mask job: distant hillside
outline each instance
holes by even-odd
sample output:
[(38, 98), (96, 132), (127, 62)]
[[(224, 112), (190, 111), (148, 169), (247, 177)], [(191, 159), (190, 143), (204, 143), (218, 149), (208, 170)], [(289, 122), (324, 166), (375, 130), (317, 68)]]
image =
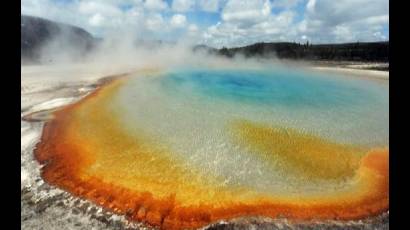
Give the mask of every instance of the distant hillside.
[(35, 62), (39, 61), (41, 50), (45, 45), (52, 41), (57, 43), (54, 45), (61, 47), (61, 51), (68, 47), (72, 50), (79, 54), (85, 53), (91, 49), (97, 41), (90, 33), (81, 28), (65, 24), (54, 22), (43, 18), (21, 15), (21, 56), (22, 60)]
[(338, 44), (302, 44), (285, 42), (277, 43), (258, 43), (251, 45), (242, 47), (215, 49), (202, 45), (194, 47), (194, 51), (202, 50), (210, 53), (222, 55), (229, 57), (232, 57), (237, 54), (243, 55), (246, 57), (260, 57), (265, 58), (274, 57), (287, 59), (304, 60), (323, 60), (346, 61), (368, 61), (389, 62), (389, 41), (385, 42), (352, 43)]

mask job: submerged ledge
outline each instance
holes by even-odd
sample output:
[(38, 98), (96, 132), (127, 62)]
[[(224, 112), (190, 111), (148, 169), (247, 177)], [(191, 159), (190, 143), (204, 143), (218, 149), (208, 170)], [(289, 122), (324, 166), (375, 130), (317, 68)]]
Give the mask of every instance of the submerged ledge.
[[(55, 112), (55, 118), (45, 124), (42, 140), (38, 145), (35, 154), (40, 163), (45, 164), (42, 174), (43, 178), (51, 184), (64, 189), (78, 196), (88, 199), (117, 213), (127, 215), (131, 220), (142, 221), (154, 226), (160, 226), (166, 228), (194, 228), (204, 226), (218, 220), (229, 219), (239, 216), (265, 215), (277, 218), (278, 212), (268, 213), (272, 208), (267, 203), (257, 208), (248, 207), (241, 205), (232, 207), (225, 210), (219, 210), (213, 213), (211, 205), (193, 209), (175, 209), (175, 198), (157, 200), (145, 191), (141, 194), (114, 185), (105, 183), (97, 178), (88, 178), (84, 180), (77, 170), (81, 171), (82, 163), (88, 164), (92, 159), (82, 155), (82, 145), (68, 140), (58, 144), (58, 140), (67, 140), (64, 135), (71, 122), (77, 122), (69, 116), (79, 107), (84, 106), (91, 100), (98, 100), (98, 97), (105, 97), (106, 93), (110, 93), (125, 81), (124, 75), (120, 77), (106, 80), (104, 85), (79, 102), (75, 103)], [(301, 211), (297, 211), (292, 214), (292, 208), (280, 211), (288, 214), (289, 219), (321, 219), (325, 220), (330, 218), (345, 219), (359, 219), (379, 214), (388, 210), (388, 190), (384, 190), (387, 185), (382, 183), (379, 191), (382, 199), (379, 208), (376, 204), (373, 208), (368, 207), (361, 213), (352, 213), (346, 216), (340, 216), (332, 210), (333, 214), (316, 217), (311, 213), (303, 214), (309, 206), (300, 207)], [(374, 170), (381, 171), (382, 181), (388, 182), (388, 171), (386, 180), (386, 169), (384, 165), (388, 162), (388, 153), (380, 153), (376, 158), (380, 160), (376, 167), (370, 166)], [(99, 110), (95, 110), (96, 119), (101, 120)], [(312, 213), (320, 214), (325, 209), (320, 208)], [(76, 153), (78, 156), (73, 157)]]

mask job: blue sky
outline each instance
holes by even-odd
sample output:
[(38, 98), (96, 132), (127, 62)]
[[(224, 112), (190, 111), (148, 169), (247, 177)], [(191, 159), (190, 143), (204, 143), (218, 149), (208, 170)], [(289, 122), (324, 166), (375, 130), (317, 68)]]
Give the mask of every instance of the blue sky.
[(82, 27), (96, 36), (103, 37), (115, 33), (122, 33), (146, 40), (185, 41), (200, 44), (205, 44), (216, 47), (228, 47), (245, 45), (257, 42), (288, 41), (322, 43), (389, 40), (389, 0), (339, 0), (335, 1), (325, 0), (162, 0), (22, 0), (22, 14), (42, 17)]

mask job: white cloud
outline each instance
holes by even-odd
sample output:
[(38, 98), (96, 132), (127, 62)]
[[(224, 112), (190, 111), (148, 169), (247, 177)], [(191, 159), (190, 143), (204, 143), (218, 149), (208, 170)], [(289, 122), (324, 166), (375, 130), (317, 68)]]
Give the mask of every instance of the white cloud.
[(313, 39), (313, 42), (337, 42), (362, 41), (384, 40), (383, 36), (378, 37), (374, 36), (376, 32), (382, 30), (384, 26), (388, 26), (389, 16), (388, 17), (389, 8), (389, 4), (387, 0), (340, 0), (336, 1), (316, 0), (309, 0), (306, 6), (306, 11), (304, 20), (297, 25), (299, 31), (305, 34), (309, 37)]
[(190, 24), (188, 28), (188, 31), (194, 33), (198, 32), (199, 28), (194, 24)]
[(170, 23), (172, 27), (177, 28), (181, 28), (186, 26), (186, 23), (187, 21), (185, 16), (181, 14), (176, 14), (172, 16)]
[(271, 5), (269, 0), (245, 0), (241, 1), (233, 0), (229, 0), (223, 10), (222, 15), (222, 19), (225, 21), (233, 21), (245, 24), (249, 24), (267, 19), (271, 13)]
[(202, 10), (208, 12), (218, 12), (219, 8), (219, 0), (201, 0), (199, 1), (199, 5), (201, 9)]
[(89, 24), (93, 26), (98, 26), (96, 27), (103, 25), (103, 24), (105, 21), (105, 19), (101, 14), (97, 13), (98, 14), (94, 14), (89, 20)]
[(226, 0), (173, 0), (172, 3), (172, 10), (175, 12), (180, 12), (197, 11), (214, 12), (218, 12), (220, 4), (221, 1), (225, 1)]
[(188, 27), (187, 34), (186, 34), (188, 38), (192, 40), (192, 42), (193, 40), (195, 45), (196, 42), (194, 41), (197, 41), (201, 39), (201, 34), (199, 33), (199, 29), (197, 25), (193, 24), (190, 24)]
[(282, 11), (277, 14), (272, 14), (270, 1), (265, 1), (261, 0), (257, 1), (237, 1), (229, 0), (222, 12), (222, 17), (223, 21), (209, 27), (203, 34), (203, 41), (210, 45), (218, 47), (225, 46), (229, 47), (246, 45), (252, 43), (264, 41), (286, 40), (291, 38), (295, 33), (295, 29), (292, 29), (292, 24), (294, 20), (296, 13), (290, 10)]
[[(219, 47), (224, 46), (239, 46), (262, 41), (308, 41), (316, 43), (366, 41), (384, 40), (389, 38), (381, 31), (388, 26), (389, 17), (388, 12), (388, 0), (340, 0), (336, 1), (320, 0), (309, 0), (305, 2), (305, 12), (299, 12), (299, 16), (304, 16), (296, 22), (298, 13), (292, 9), (298, 4), (303, 3), (301, 0), (275, 0), (271, 2), (259, 0), (251, 1), (239, 1), (229, 0), (222, 11), (222, 21), (212, 26), (208, 27), (202, 36), (202, 41), (210, 45)], [(272, 14), (271, 9), (277, 7), (280, 13)]]
[(176, 12), (186, 12), (192, 10), (194, 6), (195, 2), (192, 0), (173, 0), (172, 5), (172, 10)]
[(316, 4), (316, 0), (308, 0), (306, 7), (307, 14), (308, 13), (315, 13), (313, 12)]
[[(164, 32), (164, 28), (169, 27), (169, 24), (163, 17), (160, 10), (168, 6), (162, 1), (125, 0), (110, 0), (104, 1), (90, 0), (74, 1), (62, 4), (51, 0), (22, 0), (22, 14), (37, 16), (81, 27), (90, 32), (95, 36), (104, 37), (105, 35), (118, 33), (129, 32), (129, 34), (143, 34), (146, 39), (154, 38), (155, 39), (161, 39), (159, 33)], [(126, 9), (121, 9), (125, 5), (129, 7)]]
[(272, 7), (283, 8), (290, 8), (296, 6), (299, 2), (300, 4), (301, 0), (273, 0), (272, 5)]
[(163, 18), (161, 14), (155, 13), (157, 14), (153, 14), (147, 17), (145, 23), (147, 29), (149, 30), (156, 31), (164, 28), (164, 23), (165, 23)]
[(246, 27), (241, 26), (241, 22), (233, 21), (224, 21), (208, 28), (204, 35), (204, 41), (210, 45), (219, 47), (224, 46), (230, 47), (246, 45), (252, 43), (264, 41), (276, 41), (280, 40), (287, 41), (287, 39), (291, 39), (291, 36), (295, 34), (295, 30), (291, 28), (295, 15), (294, 11), (283, 11), (282, 13), (275, 15), (269, 15), (266, 20), (255, 22)]
[(320, 0), (309, 0), (307, 7), (307, 18), (319, 20), (324, 21), (329, 25), (337, 25), (339, 24), (357, 20), (362, 20), (374, 16), (384, 15), (388, 14), (389, 10), (389, 6), (388, 1), (384, 0), (340, 0), (336, 1)]
[[(172, 34), (174, 30), (179, 30), (179, 36), (194, 34), (201, 36), (196, 41), (215, 46), (231, 46), (246, 45), (254, 42), (269, 41), (307, 41), (317, 43), (385, 40), (390, 36), (384, 30), (389, 28), (389, 0), (339, 0), (335, 1), (323, 0), (206, 0), (172, 0), (172, 11), (178, 13), (169, 16), (169, 6), (165, 0), (79, 0), (64, 2), (53, 0), (21, 0), (21, 10), (22, 14), (37, 16), (81, 27), (98, 36), (103, 36), (110, 31), (114, 33), (120, 29), (131, 31), (135, 34), (142, 34), (146, 40), (151, 38), (160, 39), (169, 38), (168, 33)], [(191, 21), (181, 12), (188, 12), (194, 15), (200, 11), (220, 13), (221, 21), (207, 27), (203, 27), (201, 19), (197, 17), (197, 21)], [(297, 4), (305, 4), (302, 12), (298, 12), (296, 8)]]
[(113, 17), (118, 16), (122, 14), (121, 10), (115, 6), (100, 2), (90, 1), (86, 2), (80, 2), (78, 8), (79, 13), (90, 15), (98, 13), (98, 14), (103, 15), (111, 16)]
[(164, 9), (168, 8), (168, 7), (167, 3), (162, 0), (146, 0), (144, 5), (148, 10), (157, 11), (166, 10)]

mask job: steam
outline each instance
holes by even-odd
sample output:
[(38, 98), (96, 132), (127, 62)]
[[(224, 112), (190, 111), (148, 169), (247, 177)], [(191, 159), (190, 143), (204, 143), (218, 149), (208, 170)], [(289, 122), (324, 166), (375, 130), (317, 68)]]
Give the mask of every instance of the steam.
[(94, 42), (90, 45), (83, 41), (78, 42), (68, 33), (64, 31), (55, 35), (53, 39), (47, 42), (41, 49), (41, 63), (45, 65), (83, 65), (91, 69), (103, 72), (111, 72), (139, 69), (164, 69), (185, 66), (211, 68), (223, 67), (228, 68), (242, 68), (246, 65), (247, 69), (248, 68), (279, 64), (278, 58), (272, 57), (268, 59), (249, 58), (239, 55), (229, 58), (210, 52), (205, 49), (199, 49), (194, 52), (194, 46), (198, 44), (191, 33), (173, 43), (144, 40), (144, 36), (136, 36), (135, 31), (122, 29), (107, 33), (101, 41)]

